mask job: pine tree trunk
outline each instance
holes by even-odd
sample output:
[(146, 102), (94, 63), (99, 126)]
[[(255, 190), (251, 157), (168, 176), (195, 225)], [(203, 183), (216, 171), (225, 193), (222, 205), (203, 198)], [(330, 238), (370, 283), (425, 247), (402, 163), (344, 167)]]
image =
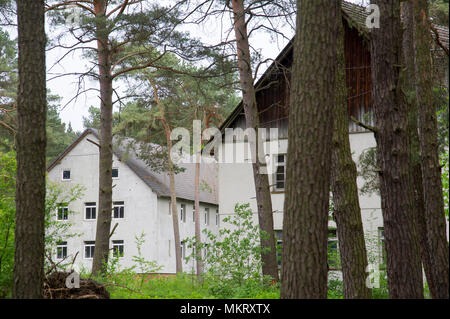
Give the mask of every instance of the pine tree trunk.
[(110, 53), (107, 45), (109, 42), (107, 31), (106, 18), (106, 1), (102, 0), (95, 0), (94, 5), (96, 16), (96, 28), (98, 59), (99, 76), (101, 105), (100, 112), (100, 134), (99, 167), (99, 201), (96, 232), (95, 247), (93, 260), (92, 273), (97, 275), (104, 272), (104, 267), (108, 261), (110, 232), (112, 213), (112, 162), (113, 158), (112, 147), (112, 127), (113, 109), (112, 96), (113, 92), (112, 83)]
[[(255, 186), (259, 225), (261, 229), (268, 236), (261, 236), (261, 247), (264, 251), (262, 254), (262, 274), (269, 276), (275, 281), (279, 281), (278, 270), (278, 266), (276, 254), (274, 230), (273, 225), (273, 214), (271, 196), (268, 177), (266, 173), (261, 173), (264, 169), (266, 164), (263, 156), (258, 156), (263, 153), (263, 149), (259, 149), (259, 142), (253, 145), (254, 141), (248, 141), (252, 150), (256, 150), (252, 156), (254, 160), (253, 167), (253, 173)], [(232, 4), (235, 34), (237, 43), (237, 52), (240, 81), (243, 94), (243, 103), (247, 128), (253, 128), (257, 134), (259, 126), (259, 120), (250, 57), (250, 53), (247, 28), (245, 18), (245, 12), (243, 0), (231, 0)]]
[(327, 298), (327, 249), (331, 159), (331, 142), (333, 130), (333, 122), (332, 115), (334, 102), (335, 78), (336, 36), (338, 6), (336, 1), (320, 0), (297, 0), (297, 32), (295, 37), (291, 87), (291, 101), (289, 117), (286, 196), (284, 206), (281, 298)]
[(390, 298), (423, 298), (423, 285), (420, 254), (417, 248), (414, 225), (412, 180), (410, 174), (410, 150), (408, 130), (408, 109), (403, 97), (399, 83), (402, 66), (402, 32), (400, 20), (400, 0), (395, 0), (373, 1), (380, 8), (380, 28), (372, 28), (371, 33), (371, 60), (373, 91), (373, 100), (375, 124), (377, 131), (375, 135), (377, 143), (377, 161), (379, 168), (381, 204), (383, 216), (387, 265), (387, 272)]
[(200, 246), (201, 242), (200, 216), (199, 195), (199, 187), (200, 177), (199, 179), (200, 171), (200, 152), (196, 155), (195, 178), (195, 228), (196, 246), (195, 251), (196, 249), (196, 271), (198, 280), (202, 280), (201, 279), (203, 272), (202, 252), (200, 248), (197, 248)]
[[(196, 158), (195, 171), (195, 192), (194, 196), (195, 214), (194, 218), (195, 226), (195, 231), (196, 243), (195, 247), (196, 257), (196, 272), (198, 281), (201, 282), (202, 280), (203, 269), (202, 252), (200, 247), (201, 245), (201, 239), (200, 216), (200, 203), (199, 205), (200, 189), (199, 185), (200, 183), (200, 177), (201, 155), (201, 140), (196, 142), (195, 136), (194, 139), (194, 144), (198, 143), (194, 146), (194, 150)], [(201, 126), (199, 127), (194, 127), (194, 136), (199, 134), (197, 135), (201, 136)], [(198, 120), (198, 110), (196, 107), (195, 114), (195, 119)], [(206, 128), (208, 128), (208, 124), (205, 120)]]
[(368, 263), (360, 208), (356, 181), (357, 175), (356, 166), (352, 159), (348, 130), (347, 92), (345, 75), (344, 31), (340, 9), (341, 5), (339, 3), (338, 18), (339, 31), (337, 35), (337, 52), (335, 104), (333, 111), (334, 124), (331, 167), (331, 181), (334, 204), (334, 217), (337, 227), (337, 233), (343, 278), (344, 298), (348, 299), (361, 298), (371, 298), (371, 291), (366, 284)]
[(173, 164), (171, 156), (171, 151), (172, 145), (170, 137), (170, 130), (167, 124), (163, 118), (165, 130), (167, 147), (168, 169), (170, 185), (170, 192), (171, 202), (170, 202), (172, 214), (175, 247), (176, 269), (176, 273), (179, 274), (183, 272), (182, 265), (181, 247), (181, 243), (179, 227), (179, 222), (177, 208), (177, 200), (175, 186), (175, 177)]
[(181, 245), (177, 207), (177, 199), (175, 185), (175, 178), (174, 167), (171, 156), (172, 142), (170, 137), (171, 133), (170, 127), (165, 117), (165, 107), (160, 101), (157, 87), (151, 79), (150, 82), (154, 91), (154, 95), (156, 102), (159, 107), (160, 113), (160, 119), (163, 125), (166, 139), (167, 150), (168, 172), (169, 176), (170, 192), (170, 208), (172, 213), (172, 217), (173, 227), (176, 265), (176, 273), (178, 274), (183, 272), (182, 266)]
[(414, 204), (412, 208), (414, 212), (415, 220), (416, 232), (419, 243), (420, 253), (427, 280), (429, 287), (433, 282), (432, 277), (431, 258), (428, 247), (428, 238), (426, 229), (425, 210), (423, 196), (423, 192), (422, 173), (420, 161), (420, 151), (417, 122), (418, 120), (418, 109), (417, 100), (415, 92), (416, 86), (415, 80), (414, 41), (413, 7), (411, 1), (406, 1), (402, 3), (402, 20), (404, 25), (403, 42), (403, 54), (405, 65), (405, 80), (402, 84), (406, 95), (409, 110), (408, 127), (408, 132), (410, 140), (410, 168), (414, 191)]
[(20, 299), (43, 298), (44, 262), (44, 240), (45, 198), (46, 190), (45, 186), (46, 166), (46, 83), (45, 50), (46, 39), (44, 27), (44, 1), (17, 0), (18, 31), (18, 52), (19, 81), (17, 107), (18, 130), (16, 135), (17, 147), (16, 211), (15, 244), (15, 252), (12, 297)]
[(425, 217), (428, 240), (428, 247), (431, 258), (431, 263), (433, 272), (430, 285), (430, 290), (433, 298), (449, 298), (449, 251), (446, 233), (446, 226), (443, 201), (441, 174), (439, 159), (439, 148), (437, 136), (437, 125), (436, 110), (433, 99), (433, 81), (432, 77), (431, 40), (428, 12), (428, 2), (424, 0), (413, 0), (414, 20), (414, 30), (416, 85), (416, 89), (418, 105), (418, 121), (421, 161), (423, 188), (425, 208)]

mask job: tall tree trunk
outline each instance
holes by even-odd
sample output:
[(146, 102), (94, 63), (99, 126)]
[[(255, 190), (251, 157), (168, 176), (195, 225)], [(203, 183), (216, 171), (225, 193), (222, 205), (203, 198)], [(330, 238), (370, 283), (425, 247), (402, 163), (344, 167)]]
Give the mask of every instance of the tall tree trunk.
[(439, 148), (437, 136), (437, 128), (436, 109), (433, 102), (433, 84), (432, 73), (430, 24), (428, 14), (428, 2), (424, 0), (413, 0), (414, 20), (414, 37), (416, 77), (416, 89), (418, 105), (418, 122), (424, 199), (425, 207), (425, 216), (428, 239), (428, 247), (431, 258), (431, 263), (433, 272), (430, 285), (430, 290), (433, 298), (449, 298), (449, 251), (446, 233), (446, 226), (443, 201), (441, 174), (439, 159)]
[(327, 298), (327, 245), (331, 158), (331, 142), (333, 130), (332, 112), (334, 103), (337, 14), (338, 10), (337, 1), (319, 0), (297, 0), (297, 30), (294, 46), (294, 58), (292, 70), (291, 101), (289, 116), (287, 171), (286, 196), (284, 206), (281, 298)]
[[(262, 172), (266, 164), (264, 158), (263, 149), (259, 149), (260, 145), (257, 141), (253, 146), (254, 141), (249, 141), (252, 152), (256, 150), (252, 155), (254, 161), (253, 166), (253, 171), (255, 186), (259, 225), (261, 229), (268, 236), (261, 236), (261, 246), (263, 250), (262, 256), (262, 271), (263, 275), (271, 276), (275, 281), (279, 281), (275, 242), (275, 238), (273, 224), (273, 214), (271, 196), (268, 175)], [(258, 134), (259, 120), (251, 63), (247, 28), (245, 18), (244, 0), (232, 0), (232, 5), (235, 33), (237, 44), (237, 52), (240, 81), (243, 97), (243, 103), (247, 128), (253, 128)]]
[(19, 75), (17, 118), (18, 125), (17, 142), (16, 213), (15, 244), (15, 252), (12, 297), (21, 299), (38, 298), (43, 298), (44, 260), (44, 239), (45, 233), (44, 224), (45, 214), (46, 134), (46, 82), (45, 49), (46, 40), (44, 26), (44, 1), (17, 0), (18, 34), (18, 41), (19, 55), (18, 59)]
[(96, 29), (98, 57), (101, 107), (100, 110), (100, 134), (99, 167), (99, 200), (96, 235), (95, 246), (92, 270), (93, 274), (103, 273), (105, 265), (108, 261), (110, 232), (112, 213), (112, 162), (113, 158), (112, 147), (112, 129), (113, 109), (112, 96), (113, 92), (111, 70), (110, 53), (108, 47), (108, 34), (105, 15), (107, 5), (105, 0), (95, 0), (94, 5), (96, 16)]
[(159, 107), (160, 111), (160, 119), (163, 125), (166, 139), (167, 149), (168, 171), (169, 175), (170, 193), (170, 207), (172, 214), (173, 227), (176, 265), (176, 274), (182, 273), (182, 266), (181, 243), (179, 227), (179, 222), (177, 208), (177, 199), (175, 185), (175, 177), (174, 168), (171, 155), (172, 143), (170, 136), (171, 134), (171, 130), (169, 125), (165, 117), (165, 110), (164, 106), (160, 101), (158, 93), (158, 89), (156, 85), (150, 80), (152, 86), (154, 91), (154, 95), (156, 102)]
[[(195, 154), (196, 158), (195, 171), (195, 193), (194, 197), (195, 213), (195, 220), (194, 218), (195, 226), (195, 230), (196, 244), (195, 248), (196, 254), (196, 268), (197, 278), (200, 282), (202, 279), (203, 269), (202, 252), (200, 248), (201, 244), (200, 212), (199, 198), (200, 196), (200, 186), (199, 188), (200, 179), (201, 153), (201, 138), (197, 143), (200, 145), (194, 145), (194, 149)], [(194, 128), (194, 135), (199, 134), (197, 135), (201, 136), (201, 127), (197, 128)], [(198, 120), (198, 108), (196, 108), (195, 113), (195, 119)], [(208, 124), (205, 120), (206, 128), (208, 128)], [(196, 143), (195, 136), (194, 138), (194, 144)]]
[(403, 54), (405, 66), (405, 79), (402, 83), (405, 92), (409, 110), (408, 127), (408, 132), (410, 140), (410, 167), (414, 193), (414, 204), (412, 208), (414, 212), (416, 232), (423, 266), (429, 286), (433, 283), (432, 277), (431, 258), (428, 246), (428, 238), (426, 228), (425, 211), (423, 193), (422, 173), (420, 159), (420, 151), (417, 122), (418, 120), (418, 105), (415, 91), (416, 87), (415, 77), (414, 44), (414, 30), (413, 9), (411, 1), (406, 1), (402, 3), (402, 19), (404, 27), (403, 40)]
[(402, 66), (402, 32), (400, 20), (400, 0), (379, 0), (374, 2), (380, 8), (380, 28), (372, 28), (371, 33), (371, 58), (374, 114), (376, 130), (375, 136), (377, 143), (377, 161), (379, 168), (381, 202), (382, 208), (386, 249), (389, 292), (391, 298), (423, 298), (423, 285), (421, 263), (414, 230), (413, 197), (412, 183), (409, 168), (410, 150), (408, 130), (408, 109), (403, 97), (399, 83)]
[(371, 290), (366, 286), (367, 271), (367, 255), (356, 181), (357, 175), (356, 166), (352, 159), (348, 130), (347, 92), (346, 85), (344, 42), (344, 29), (340, 10), (341, 5), (339, 0), (337, 46), (337, 59), (335, 101), (333, 112), (334, 127), (331, 163), (331, 181), (334, 204), (334, 217), (337, 227), (337, 233), (343, 278), (344, 295), (345, 299), (362, 298), (371, 298)]

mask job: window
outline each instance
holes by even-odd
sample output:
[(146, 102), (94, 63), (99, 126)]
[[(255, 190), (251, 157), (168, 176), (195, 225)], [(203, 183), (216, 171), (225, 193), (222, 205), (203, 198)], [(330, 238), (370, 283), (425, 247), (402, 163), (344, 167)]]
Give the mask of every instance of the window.
[(181, 251), (181, 258), (183, 259), (185, 258), (186, 250), (185, 242), (183, 241), (182, 240), (180, 245)]
[(113, 252), (113, 257), (119, 258), (117, 257), (123, 257), (124, 255), (124, 241), (122, 240), (114, 240), (112, 241), (113, 245), (112, 244)]
[(120, 218), (124, 218), (124, 202), (122, 201), (116, 201), (118, 202), (113, 202), (114, 207), (113, 208), (113, 218), (117, 219)]
[(84, 258), (89, 259), (93, 258), (94, 254), (95, 246), (95, 241), (85, 241), (84, 244), (85, 250), (84, 248), (85, 254)]
[(112, 168), (112, 178), (119, 178), (119, 169), (117, 168)]
[(219, 226), (220, 220), (219, 211), (220, 210), (216, 209), (215, 222), (216, 226)]
[(276, 167), (275, 176), (275, 190), (284, 190), (285, 188), (286, 168), (286, 155), (284, 154), (280, 154), (276, 156), (275, 169)]
[(185, 204), (181, 204), (180, 216), (180, 220), (183, 222), (187, 221), (186, 220), (186, 206)]
[(61, 220), (67, 220), (68, 218), (68, 208), (67, 204), (58, 204), (57, 215), (57, 220), (63, 221)]
[(89, 203), (85, 203), (85, 219), (88, 220), (92, 219), (96, 219), (96, 203), (94, 202), (87, 202)]
[(205, 208), (204, 217), (204, 223), (205, 225), (209, 225), (209, 208)]
[(67, 258), (67, 242), (59, 242), (57, 245), (57, 259), (63, 259)]
[(192, 216), (192, 222), (195, 223), (195, 206), (193, 207)]
[(338, 243), (336, 229), (329, 229), (328, 232), (328, 265), (334, 267), (338, 267), (339, 265), (339, 260)]
[(68, 169), (66, 169), (62, 171), (62, 180), (70, 180), (71, 178), (71, 171)]
[(281, 251), (282, 253), (282, 231), (280, 230), (275, 230), (276, 245), (276, 249), (277, 261), (278, 266), (281, 266), (282, 256)]
[(386, 265), (386, 253), (385, 244), (384, 229), (383, 227), (379, 227), (378, 229), (379, 241), (380, 242), (379, 247), (380, 251), (379, 252), (380, 260), (380, 264), (382, 265)]

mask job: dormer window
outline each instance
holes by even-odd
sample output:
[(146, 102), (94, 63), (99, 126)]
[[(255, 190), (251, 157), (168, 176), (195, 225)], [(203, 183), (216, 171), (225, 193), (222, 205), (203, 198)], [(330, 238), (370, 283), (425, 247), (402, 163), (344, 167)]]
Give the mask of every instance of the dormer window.
[(117, 168), (113, 168), (112, 171), (112, 178), (119, 178), (119, 169)]
[(62, 172), (62, 180), (70, 180), (71, 178), (71, 173), (70, 169), (64, 169)]

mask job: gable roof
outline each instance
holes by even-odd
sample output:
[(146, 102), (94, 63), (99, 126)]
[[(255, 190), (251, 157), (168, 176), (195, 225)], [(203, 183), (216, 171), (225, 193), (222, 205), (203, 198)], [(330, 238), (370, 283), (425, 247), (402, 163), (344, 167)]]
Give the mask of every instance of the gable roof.
[[(361, 36), (370, 41), (370, 32), (366, 25), (366, 20), (369, 15), (364, 6), (352, 3), (346, 1), (342, 1), (342, 15), (350, 27), (356, 28)], [(262, 84), (270, 77), (272, 73), (277, 71), (278, 67), (287, 55), (291, 53), (293, 49), (294, 37), (293, 37), (271, 64), (255, 83), (255, 89), (257, 90), (263, 86)], [(219, 130), (223, 133), (225, 129), (233, 123), (239, 115), (243, 114), (243, 103), (241, 101), (219, 127)], [(447, 27), (432, 24), (437, 33), (441, 44), (448, 50), (449, 48), (449, 31)], [(435, 39), (437, 35), (432, 31), (432, 35)]]
[[(136, 142), (130, 138), (120, 139), (114, 138), (113, 143), (113, 153), (119, 160), (126, 165), (149, 187), (156, 193), (158, 197), (170, 197), (170, 181), (167, 173), (161, 173), (152, 171), (144, 161), (138, 157), (136, 153), (127, 146), (130, 142)], [(209, 186), (200, 187), (199, 201), (205, 203), (218, 204), (217, 187), (217, 175), (216, 166), (212, 163), (206, 163), (202, 162), (200, 166), (200, 182)], [(175, 189), (177, 198), (191, 201), (195, 200), (194, 192), (195, 172), (195, 163), (176, 164), (186, 170), (175, 175)], [(77, 144), (90, 134), (94, 135), (99, 140), (99, 135), (97, 130), (92, 128), (88, 128), (47, 167), (47, 173), (56, 166)]]

